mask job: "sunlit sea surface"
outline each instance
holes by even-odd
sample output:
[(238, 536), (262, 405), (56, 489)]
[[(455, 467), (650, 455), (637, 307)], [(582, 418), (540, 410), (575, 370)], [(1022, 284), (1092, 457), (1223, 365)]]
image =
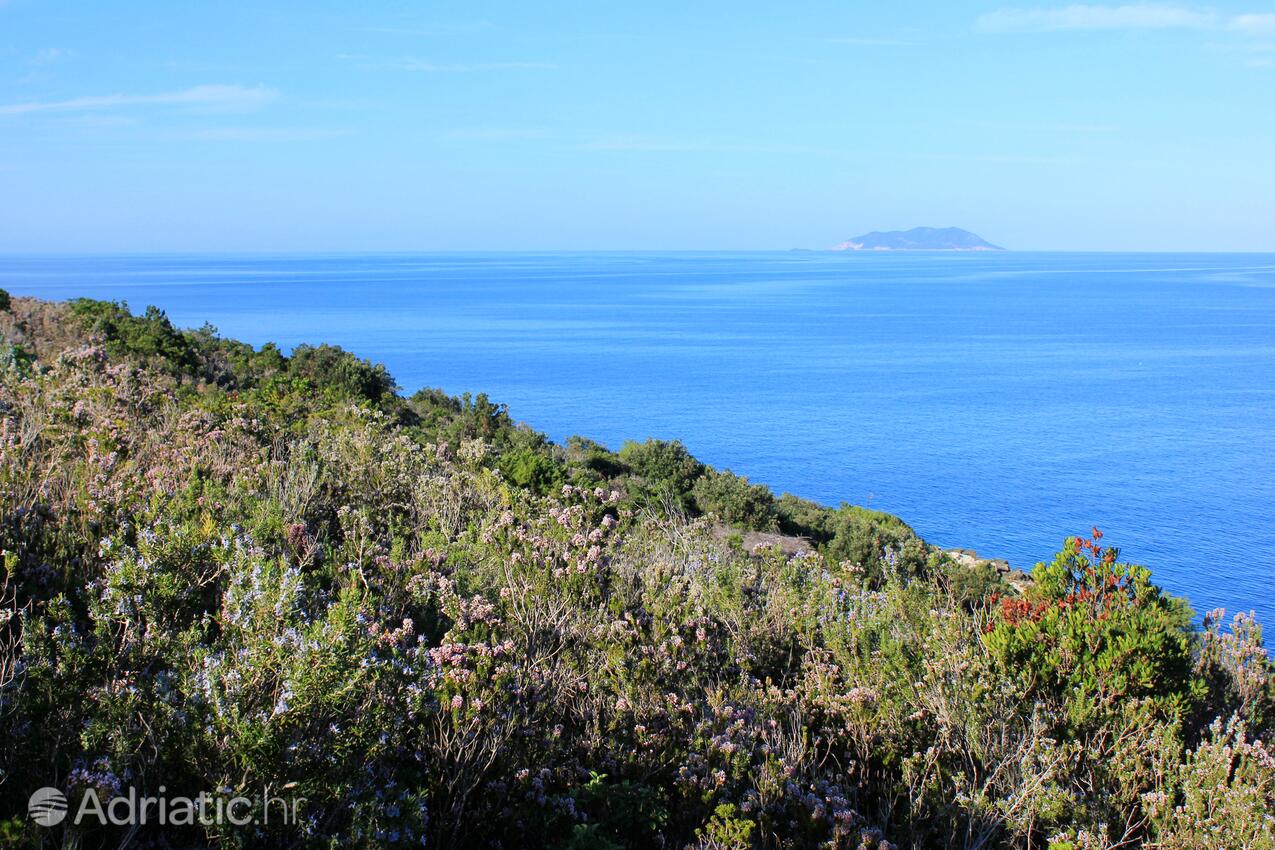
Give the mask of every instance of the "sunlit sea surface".
[(577, 432), (616, 448), (627, 439), (679, 438), (701, 459), (785, 491), (832, 504), (848, 501), (899, 514), (931, 543), (966, 547), (1026, 568), (1052, 554), (1066, 535), (1099, 526), (1128, 558), (1150, 565), (1159, 583), (1189, 597), (1197, 611), (1255, 609), (1266, 623), (1275, 622), (1275, 255), (995, 254), (842, 254), (792, 253), (436, 254), (410, 255), (0, 257), (0, 285), (14, 294), (125, 300), (136, 310), (155, 303), (180, 326), (216, 325), (223, 334), (255, 343), (333, 342), (387, 365), (404, 390), (439, 386), (450, 393), (485, 392), (558, 442)]

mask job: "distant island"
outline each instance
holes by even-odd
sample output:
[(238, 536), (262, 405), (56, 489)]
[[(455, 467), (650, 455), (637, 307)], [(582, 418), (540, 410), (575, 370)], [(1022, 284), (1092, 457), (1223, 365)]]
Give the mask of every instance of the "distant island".
[(974, 233), (956, 227), (942, 228), (919, 227), (904, 231), (872, 232), (840, 243), (832, 250), (843, 251), (903, 251), (926, 250), (966, 251), (998, 251), (1003, 249), (986, 241)]

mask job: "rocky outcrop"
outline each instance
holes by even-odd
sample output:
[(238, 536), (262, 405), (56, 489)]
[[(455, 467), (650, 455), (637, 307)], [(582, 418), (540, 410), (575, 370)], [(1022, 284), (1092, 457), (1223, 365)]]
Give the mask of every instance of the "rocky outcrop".
[(1008, 583), (1021, 591), (1031, 582), (1030, 576), (1021, 569), (1014, 568), (1006, 561), (1002, 559), (992, 559), (982, 558), (973, 550), (956, 548), (944, 550), (945, 554), (962, 566), (973, 569), (983, 564), (989, 564)]

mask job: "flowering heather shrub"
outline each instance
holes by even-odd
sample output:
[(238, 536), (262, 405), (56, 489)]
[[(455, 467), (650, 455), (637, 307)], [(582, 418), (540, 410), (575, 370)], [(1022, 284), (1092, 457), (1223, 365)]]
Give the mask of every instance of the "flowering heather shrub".
[(1245, 723), (1236, 716), (1224, 723), (1220, 717), (1210, 726), (1206, 739), (1177, 766), (1172, 790), (1148, 793), (1145, 800), (1148, 811), (1165, 846), (1190, 850), (1210, 850), (1217, 847), (1239, 847), (1263, 850), (1275, 849), (1275, 834), (1272, 830), (1272, 813), (1275, 809), (1275, 757), (1269, 743), (1250, 738)]
[(1224, 717), (1235, 714), (1260, 734), (1271, 733), (1270, 721), (1275, 715), (1271, 708), (1275, 693), (1271, 659), (1263, 646), (1261, 626), (1251, 612), (1235, 614), (1229, 631), (1223, 631), (1224, 609), (1217, 609), (1205, 615), (1195, 662), (1196, 674), (1208, 682), (1208, 691), (1216, 700), (1203, 706), (1209, 717)]
[[(402, 400), (385, 371), (327, 346), (284, 355), (220, 339), (211, 328), (179, 333), (157, 312), (134, 318), (120, 305), (52, 305), (16, 298), (0, 320), (6, 343), (37, 354), (0, 365), (0, 838), (6, 846), (454, 847), (671, 848), (964, 848), (1269, 847), (1274, 809), (1272, 668), (1253, 618), (1210, 614), (1197, 630), (1187, 609), (1093, 536), (1071, 539), (1023, 592), (943, 558), (894, 517), (845, 505), (835, 510), (769, 491), (700, 464), (678, 443), (631, 444), (617, 454), (581, 438), (557, 448), (484, 397), (455, 399), (430, 391)], [(45, 829), (26, 818), (27, 795), (44, 785), (83, 795), (237, 793), (264, 786), (305, 799), (297, 822)], [(812, 552), (742, 551), (717, 524), (724, 520), (804, 536)]]

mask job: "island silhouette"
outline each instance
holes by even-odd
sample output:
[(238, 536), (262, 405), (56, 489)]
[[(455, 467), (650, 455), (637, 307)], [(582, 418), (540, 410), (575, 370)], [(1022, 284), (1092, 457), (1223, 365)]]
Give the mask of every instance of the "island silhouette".
[(997, 251), (1005, 249), (988, 242), (972, 232), (956, 227), (939, 228), (917, 227), (906, 231), (874, 231), (840, 243), (832, 249), (839, 251), (903, 251), (926, 250), (966, 251)]

